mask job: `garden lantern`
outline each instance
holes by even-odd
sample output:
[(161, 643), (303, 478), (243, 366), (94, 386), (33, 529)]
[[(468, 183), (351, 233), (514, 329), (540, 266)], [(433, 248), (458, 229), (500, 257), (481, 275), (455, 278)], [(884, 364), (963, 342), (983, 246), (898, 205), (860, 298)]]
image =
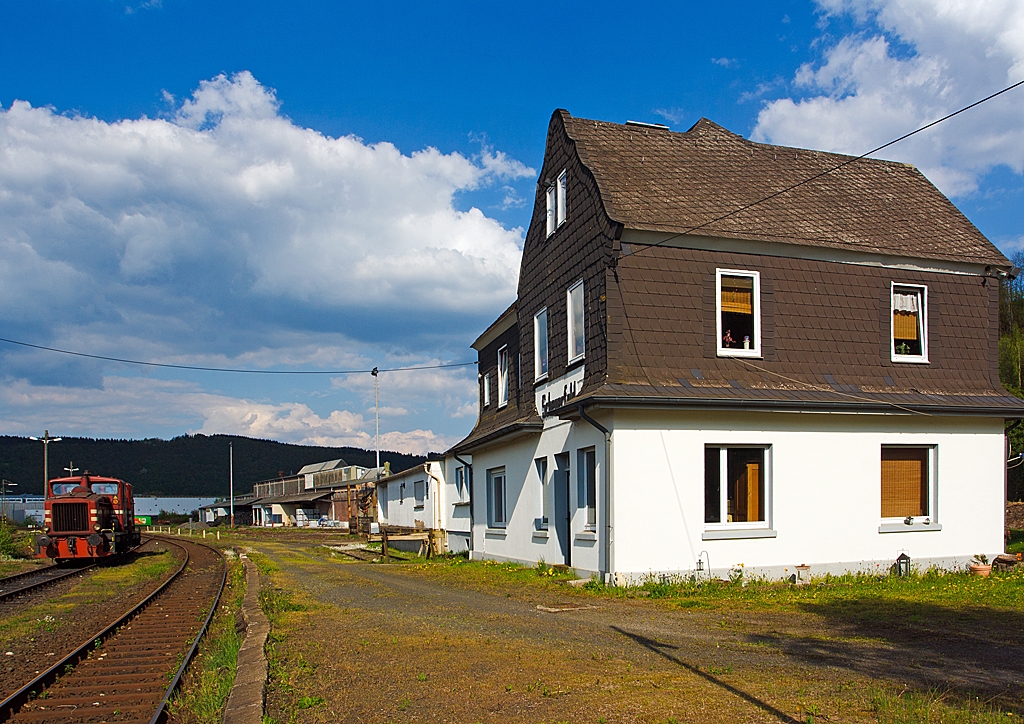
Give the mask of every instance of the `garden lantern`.
[(897, 557), (895, 566), (896, 574), (901, 577), (909, 576), (911, 569), (911, 559), (907, 553), (903, 552)]

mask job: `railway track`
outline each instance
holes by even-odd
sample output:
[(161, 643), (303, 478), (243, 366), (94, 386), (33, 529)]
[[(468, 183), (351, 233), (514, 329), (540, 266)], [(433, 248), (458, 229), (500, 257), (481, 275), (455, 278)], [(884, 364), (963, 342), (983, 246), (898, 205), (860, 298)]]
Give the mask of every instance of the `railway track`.
[(52, 565), (0, 579), (0, 602), (15, 598), (37, 589), (94, 568), (96, 564), (75, 567), (68, 567)]
[(160, 544), (180, 547), (184, 553), (182, 564), (163, 584), (136, 606), (117, 617), (108, 626), (86, 638), (78, 648), (28, 682), (0, 704), (0, 722), (38, 722), (58, 724), (76, 722), (164, 722), (167, 718), (166, 706), (191, 660), (219, 602), (226, 579), (226, 563), (217, 551), (198, 543), (159, 538)]

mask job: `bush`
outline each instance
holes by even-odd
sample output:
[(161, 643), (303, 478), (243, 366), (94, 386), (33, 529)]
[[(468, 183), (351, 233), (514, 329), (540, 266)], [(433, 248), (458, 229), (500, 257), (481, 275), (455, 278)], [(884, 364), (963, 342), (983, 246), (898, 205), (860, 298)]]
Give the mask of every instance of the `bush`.
[(13, 558), (17, 552), (17, 544), (15, 534), (15, 529), (4, 520), (0, 524), (0, 559), (6, 559)]

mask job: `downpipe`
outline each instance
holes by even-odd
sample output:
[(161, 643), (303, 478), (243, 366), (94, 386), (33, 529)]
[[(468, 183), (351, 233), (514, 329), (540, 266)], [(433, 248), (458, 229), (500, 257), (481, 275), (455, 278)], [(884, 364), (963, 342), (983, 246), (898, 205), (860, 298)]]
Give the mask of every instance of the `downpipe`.
[(604, 567), (601, 571), (603, 583), (614, 584), (613, 527), (613, 514), (612, 495), (613, 491), (611, 431), (585, 412), (584, 403), (577, 404), (577, 410), (581, 418), (598, 430), (603, 433), (605, 440), (605, 450), (602, 481), (604, 504), (604, 515), (605, 523), (603, 533), (605, 554)]

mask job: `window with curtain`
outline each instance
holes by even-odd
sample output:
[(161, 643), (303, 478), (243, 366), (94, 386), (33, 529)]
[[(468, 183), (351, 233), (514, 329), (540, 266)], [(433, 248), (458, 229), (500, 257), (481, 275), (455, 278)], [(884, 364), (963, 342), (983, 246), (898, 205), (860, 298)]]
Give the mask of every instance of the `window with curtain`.
[(577, 450), (578, 463), (577, 467), (578, 483), (578, 505), (586, 509), (586, 526), (591, 527), (596, 526), (596, 504), (597, 492), (596, 469), (596, 458), (595, 447)]
[(931, 515), (929, 507), (929, 479), (930, 457), (931, 449), (927, 447), (891, 447), (883, 446), (881, 452), (881, 518), (900, 518), (926, 516)]
[(505, 468), (494, 468), (487, 471), (488, 523), (490, 527), (505, 527), (507, 523)]
[(541, 527), (546, 529), (550, 519), (550, 492), (548, 478), (548, 462), (546, 457), (541, 457), (534, 460), (539, 483), (539, 491), (541, 514)]
[(507, 345), (498, 350), (497, 358), (498, 366), (498, 406), (503, 407), (508, 404), (510, 387), (509, 378), (509, 357)]
[(736, 271), (718, 269), (717, 274), (717, 317), (718, 353), (723, 356), (760, 356), (760, 301), (759, 274), (755, 272)]
[(891, 302), (892, 324), (892, 357), (894, 361), (926, 361), (927, 346), (925, 317), (926, 288), (922, 287), (902, 286), (893, 284), (892, 289)]
[(568, 335), (569, 363), (573, 362), (583, 357), (585, 352), (584, 309), (584, 292), (583, 281), (581, 280), (571, 287), (567, 293)]
[(536, 314), (534, 318), (534, 339), (535, 361), (535, 379), (542, 379), (547, 377), (548, 373), (548, 318), (546, 307)]

